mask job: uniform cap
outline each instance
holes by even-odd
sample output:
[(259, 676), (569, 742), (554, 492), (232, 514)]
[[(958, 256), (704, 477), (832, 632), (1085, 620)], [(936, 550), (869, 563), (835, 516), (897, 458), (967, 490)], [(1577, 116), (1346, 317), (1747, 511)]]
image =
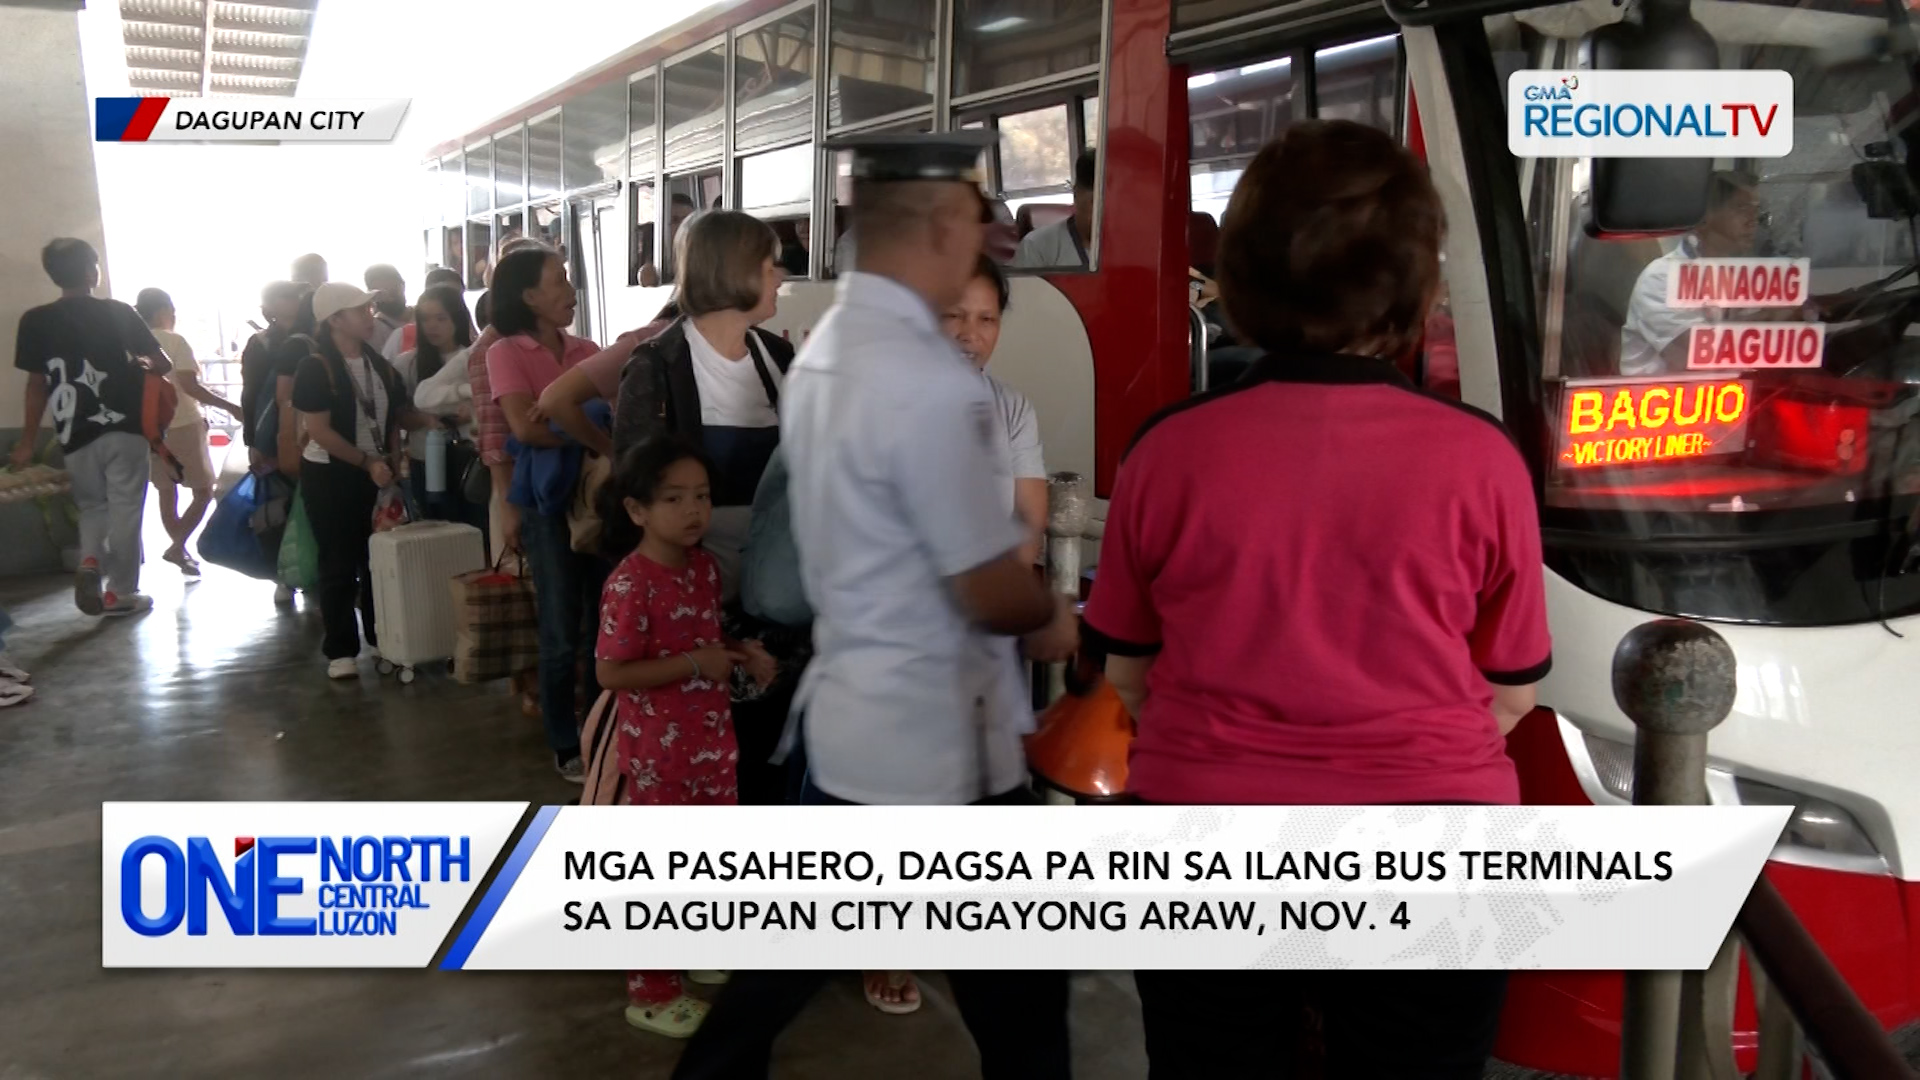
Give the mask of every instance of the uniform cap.
[(858, 135), (827, 141), (827, 149), (851, 151), (852, 158), (851, 176), (857, 180), (886, 182), (924, 180), (964, 182), (977, 185), (984, 182), (979, 163), (980, 154), (994, 143), (995, 133), (984, 128), (931, 134), (896, 134)]

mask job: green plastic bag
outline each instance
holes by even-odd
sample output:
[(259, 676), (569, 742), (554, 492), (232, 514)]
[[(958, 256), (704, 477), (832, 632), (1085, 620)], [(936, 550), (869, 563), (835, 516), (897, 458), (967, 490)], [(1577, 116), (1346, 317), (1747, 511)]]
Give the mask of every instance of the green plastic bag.
[(282, 537), (278, 555), (278, 579), (280, 583), (298, 590), (310, 590), (318, 585), (317, 546), (309, 521), (304, 501), (297, 493), (293, 500), (293, 509)]

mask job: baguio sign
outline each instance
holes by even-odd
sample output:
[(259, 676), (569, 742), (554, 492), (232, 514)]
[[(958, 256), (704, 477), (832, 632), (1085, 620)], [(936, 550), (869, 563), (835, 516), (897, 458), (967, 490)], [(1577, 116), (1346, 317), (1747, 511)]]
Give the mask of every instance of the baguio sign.
[(1633, 464), (1731, 453), (1744, 449), (1751, 394), (1746, 382), (1736, 379), (1694, 379), (1568, 384), (1560, 432), (1562, 465), (1580, 467)]

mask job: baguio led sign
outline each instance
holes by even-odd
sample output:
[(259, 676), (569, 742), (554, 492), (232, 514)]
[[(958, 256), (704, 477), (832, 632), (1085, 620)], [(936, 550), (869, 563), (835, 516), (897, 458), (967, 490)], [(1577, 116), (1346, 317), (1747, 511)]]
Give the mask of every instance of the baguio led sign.
[(1560, 463), (1569, 467), (1623, 465), (1733, 453), (1743, 449), (1752, 396), (1746, 383), (1737, 379), (1680, 379), (1644, 381), (1568, 382), (1560, 424)]

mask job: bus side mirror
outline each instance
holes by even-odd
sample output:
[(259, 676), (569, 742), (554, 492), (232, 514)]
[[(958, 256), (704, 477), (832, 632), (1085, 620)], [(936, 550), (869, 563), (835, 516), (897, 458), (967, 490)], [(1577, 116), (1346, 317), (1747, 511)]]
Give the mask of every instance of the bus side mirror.
[[(1712, 159), (1640, 158), (1594, 158), (1591, 163), (1591, 196), (1586, 232), (1598, 238), (1628, 238), (1684, 232), (1695, 227), (1706, 214), (1713, 164)], [(1623, 21), (1594, 31), (1583, 45), (1593, 70), (1710, 70), (1719, 68), (1719, 48), (1710, 34), (1690, 14), (1690, 0), (1645, 0), (1639, 23)]]

